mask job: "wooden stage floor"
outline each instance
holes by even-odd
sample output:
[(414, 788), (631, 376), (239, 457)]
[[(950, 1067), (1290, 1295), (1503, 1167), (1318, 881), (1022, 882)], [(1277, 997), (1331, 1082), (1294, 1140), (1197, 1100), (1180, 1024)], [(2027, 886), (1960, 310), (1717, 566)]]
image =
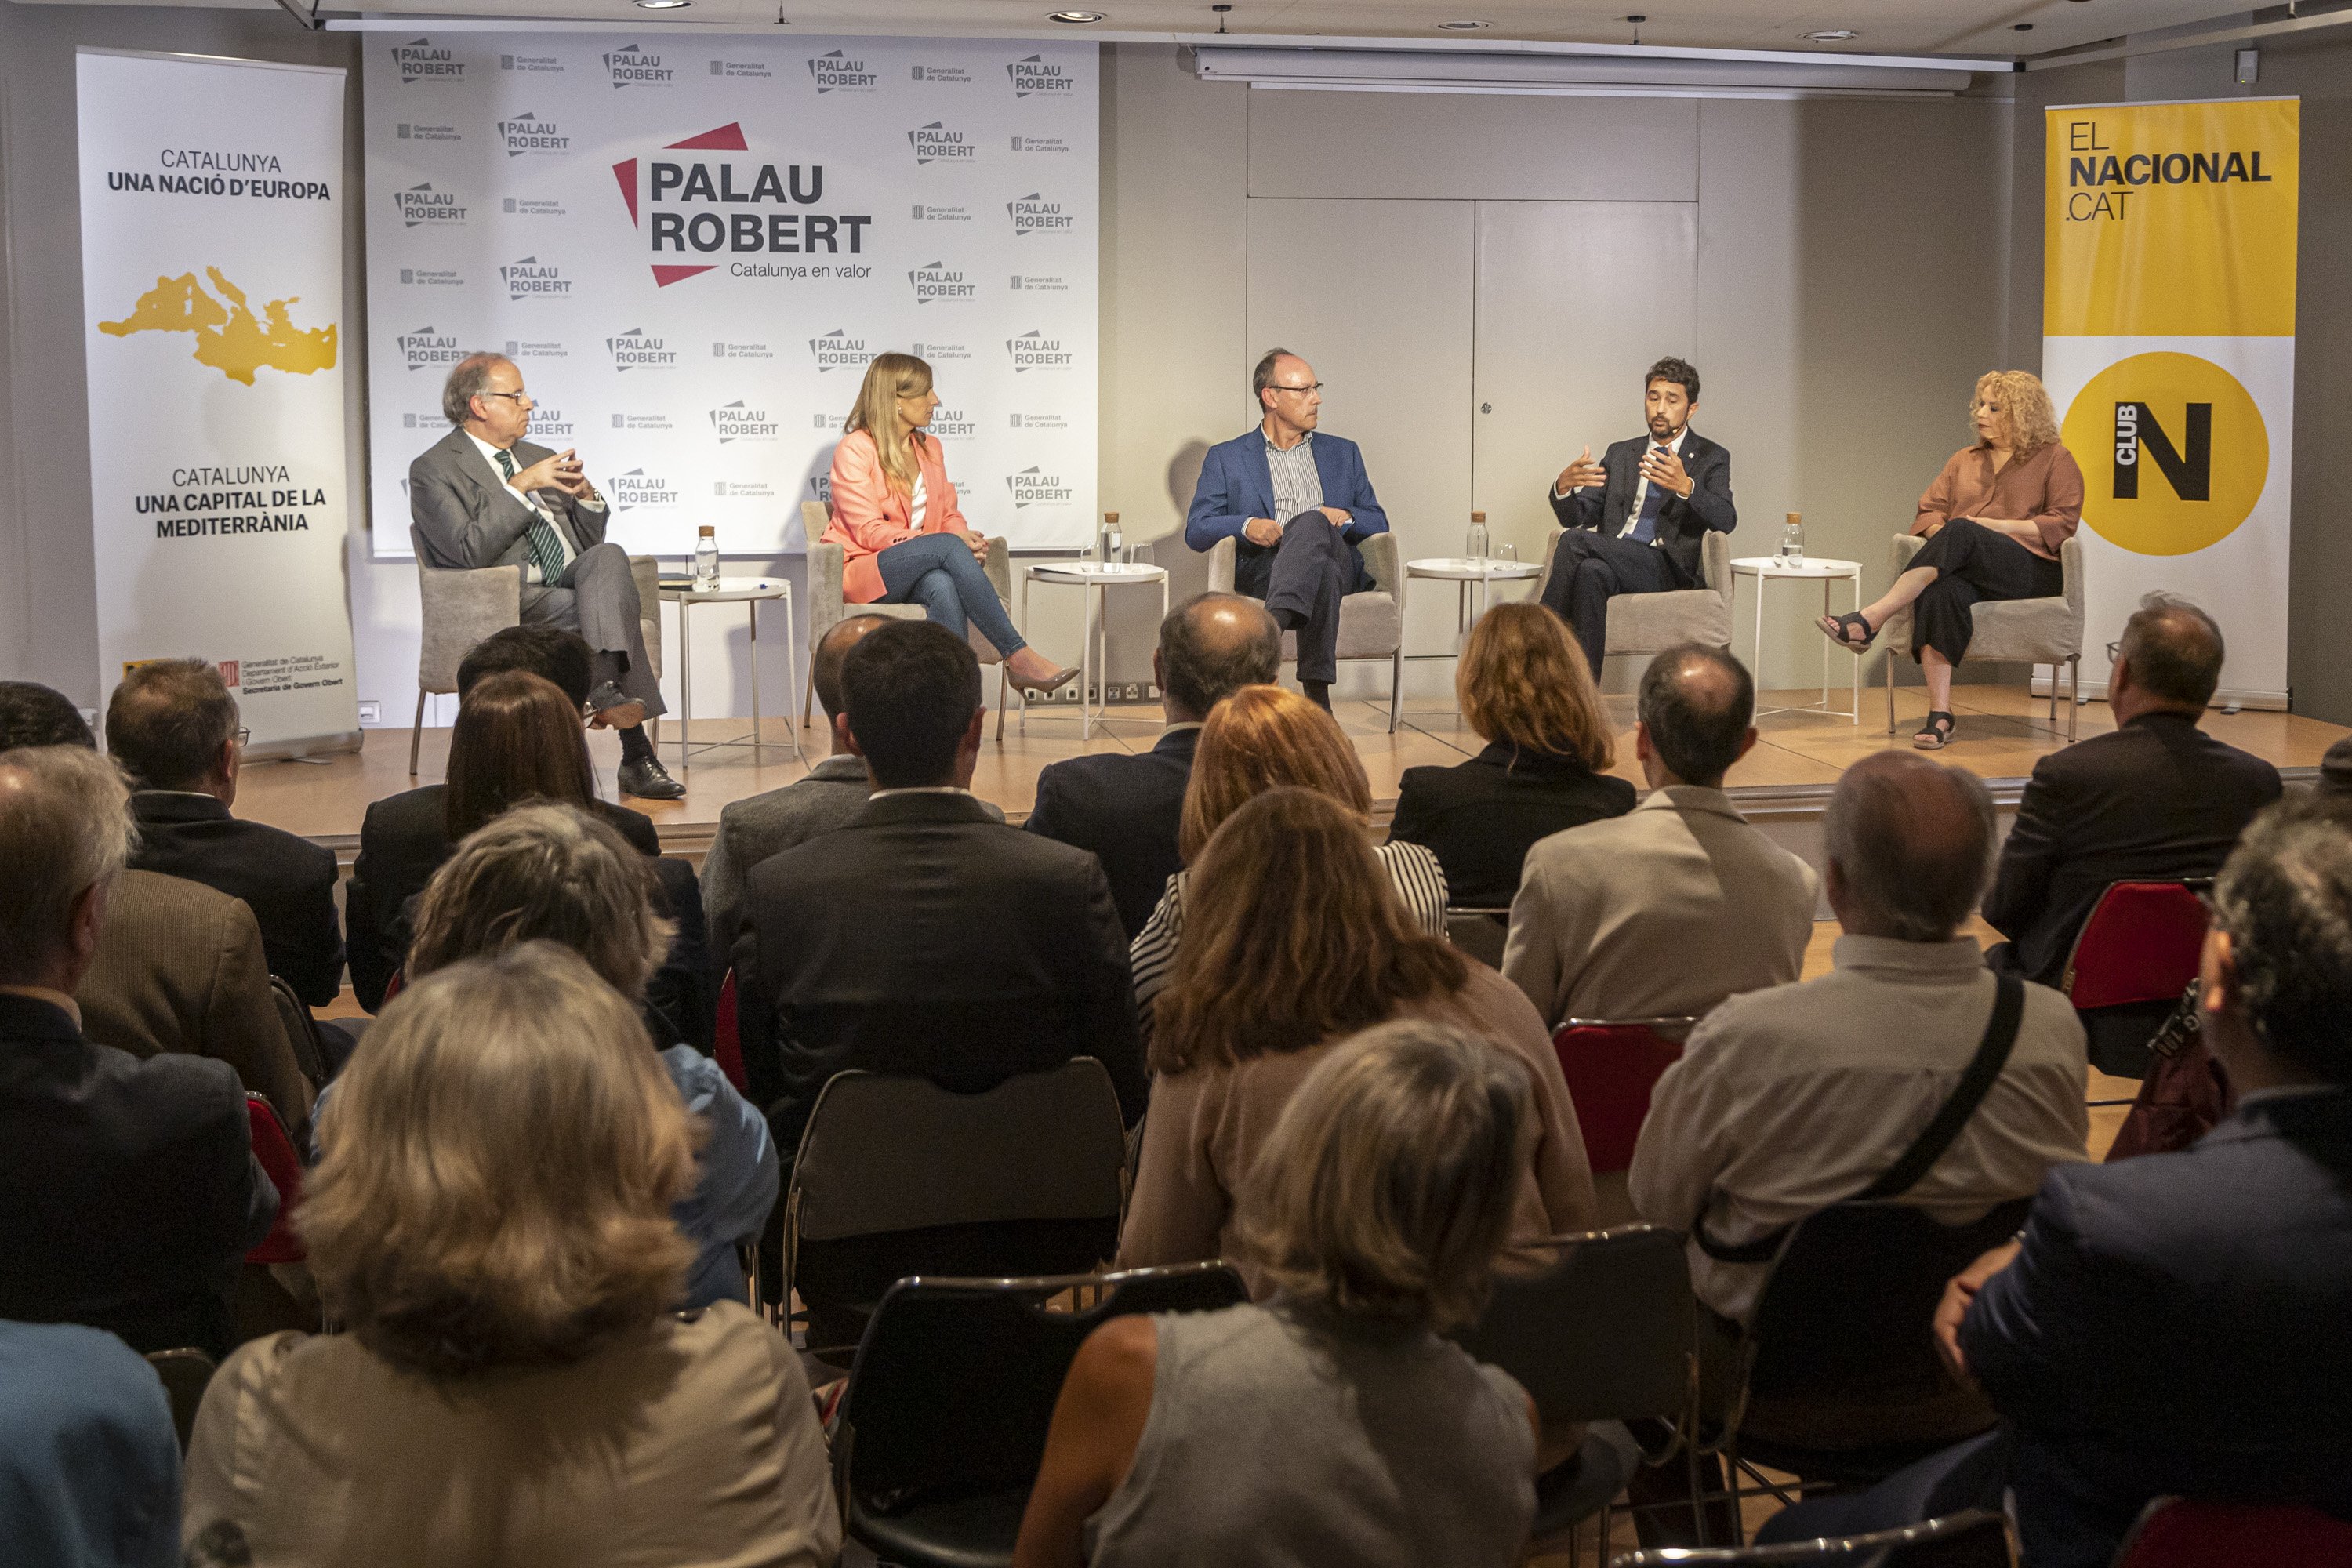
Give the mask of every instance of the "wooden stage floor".
[[(370, 731), (362, 752), (317, 762), (255, 764), (242, 775), (237, 813), (326, 843), (349, 858), (368, 804), (443, 775), (448, 731), (425, 731), (417, 781), (407, 775), (408, 731), (388, 728)], [(1906, 747), (1925, 710), (1924, 693), (1914, 688), (1898, 690), (1899, 733), (1885, 735), (1883, 696), (1864, 693), (1862, 723), (1818, 713), (1787, 711), (1760, 720), (1761, 740), (1727, 781), (1735, 795), (1756, 804), (1818, 805), (1847, 764), (1887, 746)], [(1051, 762), (1086, 752), (1148, 751), (1161, 730), (1158, 705), (1120, 705), (1082, 742), (1076, 717), (1041, 707), (1023, 725), (1016, 713), (998, 743), (992, 717), (972, 787), (1018, 822), (1034, 805), (1036, 774)], [(664, 723), (661, 757), (689, 792), (677, 803), (627, 801), (654, 818), (667, 848), (691, 856), (706, 847), (720, 809), (736, 800), (793, 782), (807, 771), (792, 751), (792, 720), (770, 717), (763, 725), (766, 749), (756, 756), (749, 746), (698, 752), (690, 771), (678, 767), (676, 724)], [(1956, 687), (1958, 736), (1940, 760), (1970, 769), (2011, 796), (2039, 758), (2063, 746), (2063, 707), (2053, 729), (2046, 704), (2018, 686)], [(1408, 766), (1458, 763), (1483, 745), (1449, 705), (1408, 703), (1398, 732), (1388, 733), (1384, 705), (1360, 700), (1339, 703), (1336, 712), (1362, 756), (1381, 816), (1393, 805), (1401, 774)], [(2288, 770), (2314, 769), (2328, 745), (2352, 730), (2281, 712), (2216, 713), (2206, 717), (2208, 731)], [(1609, 699), (1617, 725), (1617, 773), (1641, 783), (1633, 751), (1633, 698)], [(609, 798), (619, 743), (608, 734), (591, 731), (591, 748)], [(712, 718), (696, 721), (696, 740), (722, 740), (746, 732), (746, 720)], [(2094, 700), (2079, 710), (2080, 734), (2089, 736), (2113, 728), (2105, 703)], [(823, 756), (828, 737), (816, 721), (801, 734), (812, 761)], [(1763, 694), (1762, 706), (1811, 700), (1818, 690)]]

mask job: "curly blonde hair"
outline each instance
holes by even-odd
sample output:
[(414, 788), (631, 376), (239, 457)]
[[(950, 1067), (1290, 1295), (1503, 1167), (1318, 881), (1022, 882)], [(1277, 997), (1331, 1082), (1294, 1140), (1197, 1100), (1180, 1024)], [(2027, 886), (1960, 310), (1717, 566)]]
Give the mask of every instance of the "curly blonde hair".
[(1199, 736), (1180, 822), (1179, 852), (1188, 866), (1200, 856), (1223, 821), (1246, 802), (1271, 788), (1288, 784), (1311, 789), (1343, 805), (1369, 827), (1372, 805), (1368, 777), (1358, 754), (1332, 716), (1304, 697), (1276, 686), (1253, 684), (1214, 705)]
[(2052, 401), (2041, 379), (2032, 373), (2017, 370), (1986, 372), (1975, 384), (1969, 409), (1972, 435), (1978, 408), (1989, 400), (1993, 404), (2011, 453), (2021, 457), (2058, 440), (2060, 432)]
[(1478, 619), (1463, 648), (1456, 675), (1457, 695), (1464, 718), (1483, 740), (1507, 743), (1524, 752), (1576, 756), (1593, 773), (1606, 772), (1615, 762), (1610, 724), (1585, 657), (1559, 617), (1536, 602), (1497, 604)]

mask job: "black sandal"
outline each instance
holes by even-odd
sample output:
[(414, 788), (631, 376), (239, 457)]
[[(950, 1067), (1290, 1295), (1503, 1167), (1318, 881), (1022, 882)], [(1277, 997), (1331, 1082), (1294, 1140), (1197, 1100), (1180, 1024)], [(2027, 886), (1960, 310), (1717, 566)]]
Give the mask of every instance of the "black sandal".
[(1946, 710), (1931, 710), (1918, 733), (1915, 734), (1913, 744), (1915, 749), (1930, 750), (1942, 749), (1951, 743), (1956, 729), (1955, 715)]
[[(1858, 654), (1867, 650), (1874, 640), (1876, 630), (1860, 613), (1848, 613), (1835, 616), (1818, 617), (1814, 625), (1843, 649)], [(1852, 628), (1859, 626), (1863, 634), (1860, 641), (1856, 642), (1847, 634)]]

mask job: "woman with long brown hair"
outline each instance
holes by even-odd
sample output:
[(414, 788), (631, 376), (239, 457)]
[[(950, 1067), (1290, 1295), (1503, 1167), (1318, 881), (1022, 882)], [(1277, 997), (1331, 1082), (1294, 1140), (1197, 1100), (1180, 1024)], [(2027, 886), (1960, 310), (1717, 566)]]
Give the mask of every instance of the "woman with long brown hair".
[(961, 637), (971, 623), (1003, 658), (1007, 674), (1032, 689), (1051, 690), (1076, 676), (1076, 669), (1059, 668), (1029, 647), (1010, 620), (982, 564), (999, 543), (970, 529), (947, 476), (939, 441), (926, 430), (940, 402), (929, 363), (915, 355), (890, 352), (871, 360), (831, 462), (831, 519), (821, 541), (844, 548), (843, 599), (847, 603), (920, 604), (929, 618)]
[(1310, 788), (1277, 787), (1260, 794), (1227, 816), (1192, 869), (1186, 931), (1157, 1012), (1149, 1060), (1156, 1078), (1119, 1261), (1133, 1266), (1236, 1255), (1233, 1199), (1281, 1108), (1315, 1065), (1347, 1036), (1396, 1017), (1423, 1018), (1461, 1028), (1519, 1059), (1532, 1081), (1538, 1131), (1518, 1194), (1511, 1235), (1520, 1240), (1587, 1228), (1596, 1214), (1591, 1175), (1570, 1095), (1541, 1018), (1515, 985), (1409, 921), (1354, 813)]
[(1979, 377), (1969, 408), (1977, 440), (1955, 454), (1922, 496), (1911, 531), (1927, 541), (1884, 596), (1857, 613), (1821, 617), (1816, 623), (1829, 637), (1856, 653), (1867, 648), (1890, 616), (1915, 604), (1911, 655), (1922, 665), (1930, 710), (1913, 744), (1925, 750), (1949, 744), (1957, 724), (1949, 705), (1953, 667), (1961, 661), (1972, 635), (1972, 607), (1977, 602), (2058, 596), (2064, 591), (2060, 550), (2079, 528), (2085, 486), (2079, 467), (2063, 444), (2052, 401), (2038, 377), (2024, 371), (1998, 371)]
[(1463, 719), (1488, 744), (1476, 757), (1457, 765), (1413, 767), (1403, 772), (1390, 839), (1429, 846), (1438, 857), (1446, 875), (1450, 900), (1458, 906), (1500, 908), (1513, 901), (1528, 847), (1552, 834), (1631, 811), (1637, 795), (1631, 782), (1607, 774), (1615, 759), (1610, 722), (1583, 654), (1564, 623), (1538, 602), (1499, 604), (1479, 618), (1464, 647), (1455, 677)]

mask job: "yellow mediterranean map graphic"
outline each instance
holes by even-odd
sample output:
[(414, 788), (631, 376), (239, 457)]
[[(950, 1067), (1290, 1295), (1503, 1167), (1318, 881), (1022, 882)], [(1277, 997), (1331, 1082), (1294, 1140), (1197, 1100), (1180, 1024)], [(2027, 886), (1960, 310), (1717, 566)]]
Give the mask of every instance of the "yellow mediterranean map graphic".
[(265, 367), (304, 375), (333, 367), (337, 353), (337, 327), (331, 323), (318, 329), (297, 329), (292, 323), (288, 310), (299, 297), (269, 301), (257, 319), (243, 290), (228, 280), (215, 267), (205, 269), (214, 290), (208, 293), (193, 272), (175, 278), (158, 278), (154, 288), (141, 297), (124, 321), (99, 322), (100, 331), (120, 337), (141, 331), (189, 331), (195, 337), (194, 359), (235, 380), (251, 386), (257, 370)]

